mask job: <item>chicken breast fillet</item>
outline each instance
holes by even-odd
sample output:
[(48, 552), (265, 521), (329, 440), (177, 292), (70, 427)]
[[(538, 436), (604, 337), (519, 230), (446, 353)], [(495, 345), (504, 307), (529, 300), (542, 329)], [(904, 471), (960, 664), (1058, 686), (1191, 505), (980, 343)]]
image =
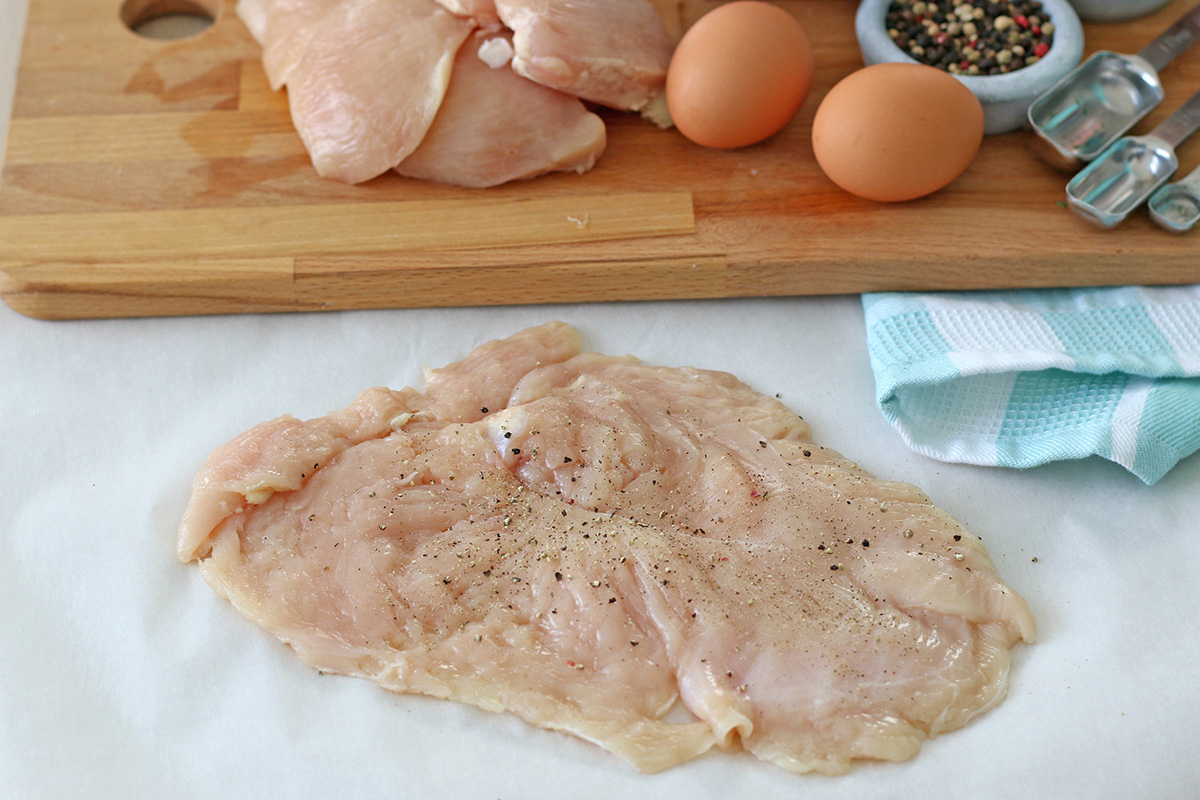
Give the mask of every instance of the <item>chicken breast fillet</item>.
[(494, 0), (437, 0), (438, 3), (454, 14), (471, 19), (482, 28), (494, 30), (501, 27)]
[(286, 84), (294, 68), (300, 61), (309, 43), (318, 31), (324, 17), (340, 4), (342, 0), (238, 0), (235, 11), (262, 48), (262, 64), (272, 89), (278, 90)]
[[(455, 16), (431, 0), (343, 0), (319, 17), (301, 56), (293, 61), (286, 75), (291, 117), (319, 175), (348, 183), (360, 183), (394, 168), (420, 144), (438, 112), (448, 85), (455, 55), (474, 28), (472, 21)], [(269, 40), (274, 22), (268, 22), (267, 35)]]
[[(651, 772), (682, 763), (712, 747), (743, 748), (788, 770), (841, 774), (856, 759), (907, 760), (926, 738), (961, 726), (1005, 696), (1011, 645), (1035, 637), (1035, 622), (1024, 601), (1001, 581), (981, 543), (911, 485), (878, 480), (810, 438), (808, 426), (786, 407), (721, 372), (644, 366), (634, 359), (582, 354), (576, 332), (554, 322), (478, 348), (463, 361), (429, 374), (425, 391), (369, 389), (344, 411), (305, 422), (286, 416), (256, 427), (214, 452), (199, 474), (177, 538), (180, 560), (198, 560), (204, 577), (248, 617), (280, 638), (315, 668), (370, 678), (385, 688), (459, 700), (580, 736)], [(690, 720), (666, 713), (680, 701)]]
[(421, 144), (395, 168), (400, 175), (473, 188), (487, 187), (556, 171), (584, 172), (592, 168), (606, 146), (606, 129), (603, 121), (576, 98), (523, 79), (506, 66), (492, 68), (477, 55), (481, 46), (497, 40), (508, 41), (508, 34), (477, 31), (461, 48), (454, 64), (452, 78), (441, 108)]
[(661, 95), (674, 46), (663, 18), (650, 0), (495, 0), (495, 6), (501, 21), (514, 32), (514, 69), (527, 79), (614, 109), (640, 111)]

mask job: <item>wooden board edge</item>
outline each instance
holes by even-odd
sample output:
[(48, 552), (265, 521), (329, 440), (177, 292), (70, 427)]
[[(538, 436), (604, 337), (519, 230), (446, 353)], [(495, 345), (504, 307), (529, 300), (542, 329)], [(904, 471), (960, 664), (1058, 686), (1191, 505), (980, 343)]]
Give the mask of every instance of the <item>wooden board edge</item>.
[(337, 260), (298, 259), (296, 270), (296, 297), (303, 306), (325, 303), (328, 308), (347, 309), (458, 306), (485, 306), (647, 300), (674, 300), (724, 297), (730, 294), (729, 265), (725, 254), (682, 254), (583, 259), (577, 254), (565, 254), (562, 259), (519, 264), (503, 263), (460, 264), (452, 268), (430, 265), (390, 269), (384, 260), (374, 269), (358, 264), (352, 269), (340, 269)]
[(47, 320), (193, 315), (289, 311), (303, 310), (295, 295), (294, 260), (287, 258), (194, 261), (186, 264), (143, 262), (40, 262), (0, 261), (0, 299), (17, 312), (30, 317)]

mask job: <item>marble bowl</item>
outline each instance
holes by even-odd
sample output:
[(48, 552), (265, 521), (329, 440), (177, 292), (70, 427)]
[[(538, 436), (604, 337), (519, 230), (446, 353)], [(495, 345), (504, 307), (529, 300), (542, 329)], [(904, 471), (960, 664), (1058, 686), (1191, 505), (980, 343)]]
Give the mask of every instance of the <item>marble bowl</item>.
[[(954, 75), (980, 100), (985, 116), (985, 135), (1004, 134), (1027, 126), (1027, 110), (1032, 101), (1058, 81), (1079, 63), (1084, 50), (1084, 35), (1080, 18), (1068, 0), (1042, 0), (1045, 13), (1055, 26), (1053, 45), (1047, 55), (1034, 64), (1003, 75), (969, 76)], [(889, 62), (921, 63), (894, 43), (888, 35), (885, 22), (890, 0), (862, 0), (856, 15), (856, 35), (865, 65)]]

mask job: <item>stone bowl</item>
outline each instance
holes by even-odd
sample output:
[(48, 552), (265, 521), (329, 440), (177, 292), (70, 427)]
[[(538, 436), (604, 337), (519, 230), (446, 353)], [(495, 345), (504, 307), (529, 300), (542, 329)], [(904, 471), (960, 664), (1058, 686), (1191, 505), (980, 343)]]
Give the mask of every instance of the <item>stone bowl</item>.
[(1151, 13), (1166, 5), (1171, 0), (1070, 0), (1078, 15), (1085, 21), (1108, 21), (1125, 20)]
[[(1042, 0), (1044, 13), (1055, 26), (1053, 43), (1048, 53), (1036, 63), (1005, 74), (976, 76), (954, 75), (980, 100), (985, 116), (985, 135), (1004, 134), (1027, 126), (1027, 110), (1032, 101), (1058, 81), (1080, 62), (1084, 47), (1084, 34), (1080, 18), (1068, 0)], [(889, 62), (921, 63), (898, 46), (888, 35), (885, 22), (890, 0), (862, 0), (856, 15), (856, 35), (865, 65)]]

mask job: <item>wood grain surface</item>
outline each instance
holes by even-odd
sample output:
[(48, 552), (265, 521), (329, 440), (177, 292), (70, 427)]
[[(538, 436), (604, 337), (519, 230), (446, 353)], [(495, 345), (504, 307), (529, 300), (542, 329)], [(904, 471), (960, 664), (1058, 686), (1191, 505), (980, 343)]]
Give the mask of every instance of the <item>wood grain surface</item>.
[[(357, 187), (318, 178), (291, 124), (285, 94), (270, 91), (259, 64), (259, 50), (234, 12), (232, 0), (222, 0), (213, 27), (198, 36), (173, 42), (142, 38), (125, 25), (120, 0), (31, 0), (0, 187), (0, 297), (20, 313), (43, 318), (66, 318), (846, 293), (881, 290), (929, 290), (1200, 282), (1200, 233), (1173, 237), (1139, 213), (1114, 232), (1089, 227), (1062, 206), (1065, 178), (1033, 157), (1026, 132), (988, 138), (969, 170), (946, 190), (909, 204), (879, 205), (850, 196), (831, 184), (816, 165), (810, 142), (812, 116), (829, 87), (862, 64), (853, 35), (853, 0), (796, 0), (780, 3), (803, 23), (814, 43), (818, 66), (811, 97), (789, 127), (765, 143), (734, 151), (706, 150), (629, 114), (602, 112), (609, 127), (609, 148), (591, 173), (548, 176), (485, 190), (467, 190), (386, 175)], [(1087, 48), (1135, 52), (1194, 3), (1177, 0), (1151, 16), (1127, 23), (1087, 26)], [(1144, 133), (1200, 86), (1199, 50), (1183, 56), (1163, 73), (1168, 101), (1135, 131)], [(660, 6), (675, 35), (715, 4), (702, 0), (663, 1)], [(1181, 174), (1200, 164), (1199, 139), (1180, 148)]]

